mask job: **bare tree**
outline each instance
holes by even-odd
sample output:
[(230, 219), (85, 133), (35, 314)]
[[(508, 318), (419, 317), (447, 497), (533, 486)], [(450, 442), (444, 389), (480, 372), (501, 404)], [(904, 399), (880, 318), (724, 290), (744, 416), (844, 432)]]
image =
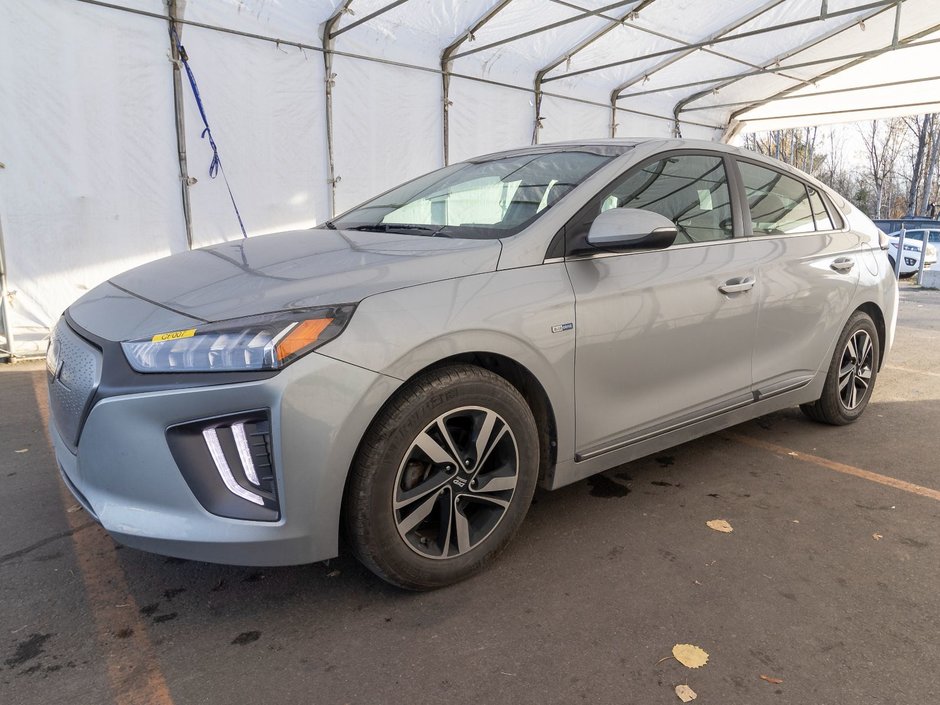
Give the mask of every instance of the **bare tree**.
[(819, 164), (816, 154), (817, 148), (817, 127), (806, 128), (791, 128), (758, 133), (750, 133), (745, 136), (745, 147), (762, 154), (772, 157), (813, 174)]
[(922, 181), (925, 154), (933, 126), (933, 114), (926, 114), (921, 117), (907, 118), (903, 119), (914, 139), (914, 144), (912, 165), (910, 183), (906, 208), (906, 217), (917, 216), (918, 194)]
[[(931, 117), (931, 128), (928, 134), (928, 139), (930, 144), (926, 161), (923, 172), (923, 184), (918, 212), (923, 215), (936, 216), (936, 210), (937, 196), (933, 193), (935, 177), (938, 167), (938, 157), (940, 157), (940, 115), (934, 113)], [(928, 210), (934, 210), (930, 214)]]
[(904, 122), (896, 117), (888, 120), (875, 120), (859, 124), (858, 129), (865, 147), (870, 176), (874, 190), (873, 218), (881, 218), (887, 190), (893, 192), (893, 179), (896, 163), (904, 143)]

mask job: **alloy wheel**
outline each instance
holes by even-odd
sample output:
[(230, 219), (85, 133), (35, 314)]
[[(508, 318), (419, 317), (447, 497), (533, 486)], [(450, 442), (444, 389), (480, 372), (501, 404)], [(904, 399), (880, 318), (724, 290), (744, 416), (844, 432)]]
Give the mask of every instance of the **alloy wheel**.
[(872, 375), (874, 355), (872, 340), (869, 334), (864, 330), (857, 330), (848, 340), (842, 356), (839, 374), (839, 395), (844, 408), (851, 411), (858, 407), (865, 398), (869, 388)]
[(516, 489), (519, 467), (519, 455), (515, 437), (508, 423), (495, 411), (481, 406), (468, 406), (449, 411), (435, 419), (414, 439), (405, 454), (397, 474), (392, 502), (395, 522), (399, 534), (411, 550), (424, 557), (438, 560), (459, 557), (471, 551), (489, 536), (506, 514)]

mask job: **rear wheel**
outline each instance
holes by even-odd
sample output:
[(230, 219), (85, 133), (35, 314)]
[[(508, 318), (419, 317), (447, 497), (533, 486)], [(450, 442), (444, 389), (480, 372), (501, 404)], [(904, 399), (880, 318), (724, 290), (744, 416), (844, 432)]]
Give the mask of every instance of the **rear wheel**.
[(385, 580), (407, 589), (426, 590), (457, 582), (480, 570), (506, 545), (520, 525), (530, 505), (538, 476), (539, 444), (534, 418), (524, 399), (514, 387), (494, 373), (469, 365), (456, 365), (432, 370), (409, 383), (369, 428), (354, 462), (344, 503), (344, 519), (347, 537), (360, 561)]
[(834, 425), (844, 425), (853, 422), (859, 418), (869, 402), (877, 375), (880, 361), (880, 352), (877, 330), (871, 318), (863, 312), (857, 310), (849, 320), (841, 335), (829, 368), (821, 397), (813, 403), (801, 405), (801, 410), (813, 420)]

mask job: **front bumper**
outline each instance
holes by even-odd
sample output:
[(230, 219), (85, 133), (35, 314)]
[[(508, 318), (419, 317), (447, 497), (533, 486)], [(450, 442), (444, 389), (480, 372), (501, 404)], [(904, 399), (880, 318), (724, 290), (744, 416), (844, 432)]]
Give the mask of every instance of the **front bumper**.
[[(115, 539), (129, 546), (162, 554), (197, 560), (240, 565), (289, 565), (323, 560), (336, 555), (341, 504), (346, 476), (361, 437), (376, 413), (400, 381), (313, 352), (270, 378), (254, 382), (167, 390), (112, 396), (98, 401), (88, 413), (75, 453), (61, 436), (54, 421), (49, 426), (58, 463), (71, 491)], [(175, 462), (166, 438), (167, 427), (253, 409), (269, 409), (272, 427), (272, 448), (281, 514), (277, 521), (249, 521), (216, 516), (198, 502)]]

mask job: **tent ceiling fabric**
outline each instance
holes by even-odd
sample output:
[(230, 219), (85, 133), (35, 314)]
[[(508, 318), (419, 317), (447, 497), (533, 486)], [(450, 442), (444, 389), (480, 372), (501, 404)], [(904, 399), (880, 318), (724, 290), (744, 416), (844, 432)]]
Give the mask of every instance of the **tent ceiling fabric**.
[[(43, 352), (46, 332), (61, 310), (85, 290), (128, 266), (186, 248), (188, 227), (195, 247), (240, 235), (224, 185), (206, 175), (211, 154), (184, 75), (179, 93), (174, 91), (167, 30), (171, 11), (188, 52), (226, 170), (250, 235), (311, 225), (409, 177), (479, 153), (531, 143), (590, 137), (673, 136), (726, 139), (737, 131), (940, 111), (940, 2), (934, 0), (255, 0), (33, 0), (0, 4), (0, 186), (0, 231), (9, 318), (0, 329), (0, 350), (12, 342), (19, 354)], [(178, 131), (187, 154), (185, 170), (179, 157)]]

